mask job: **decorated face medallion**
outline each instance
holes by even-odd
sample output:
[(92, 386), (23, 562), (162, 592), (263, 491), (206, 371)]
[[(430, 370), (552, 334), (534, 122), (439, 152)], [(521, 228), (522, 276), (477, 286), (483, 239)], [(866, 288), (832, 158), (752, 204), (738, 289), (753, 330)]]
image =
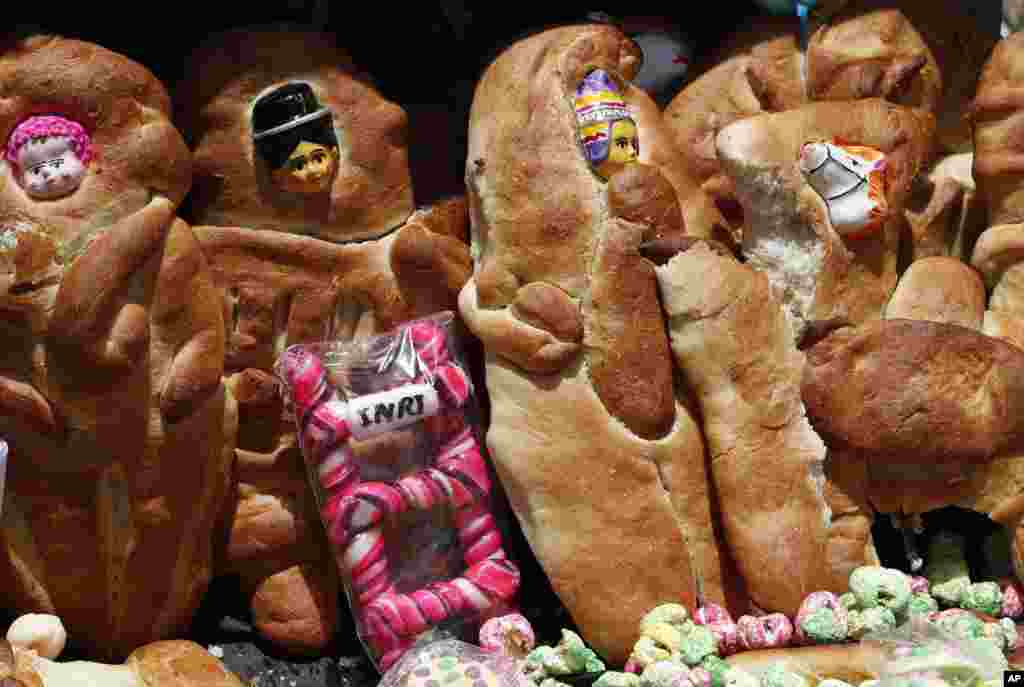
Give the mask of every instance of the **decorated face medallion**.
[(7, 145), (6, 158), (16, 168), (18, 181), (29, 196), (39, 200), (51, 200), (70, 195), (78, 188), (85, 176), (88, 163), (92, 156), (90, 139), (82, 126), (75, 122), (58, 116), (33, 116), (20, 124), (13, 132)]
[(621, 94), (617, 85), (606, 71), (594, 70), (587, 75), (577, 89), (574, 105), (584, 154), (594, 171), (605, 180), (627, 165), (637, 161), (639, 153), (639, 144), (637, 127)]
[(294, 148), (282, 167), (273, 171), (272, 176), (276, 184), (284, 190), (296, 193), (318, 193), (328, 190), (337, 168), (338, 148), (329, 148), (322, 144), (303, 140)]
[(254, 106), (252, 116), (253, 137), (256, 149), (267, 164), (275, 185), (283, 191), (306, 194), (322, 193), (329, 189), (338, 168), (338, 146), (330, 110), (321, 106), (307, 83), (292, 83), (281, 87), (259, 98)]
[(853, 239), (866, 237), (880, 230), (887, 218), (887, 204), (885, 196), (885, 155), (876, 149), (833, 141), (829, 142), (809, 142), (802, 146), (799, 159), (800, 169), (808, 183), (824, 200), (828, 208), (831, 222), (836, 231), (845, 238)]

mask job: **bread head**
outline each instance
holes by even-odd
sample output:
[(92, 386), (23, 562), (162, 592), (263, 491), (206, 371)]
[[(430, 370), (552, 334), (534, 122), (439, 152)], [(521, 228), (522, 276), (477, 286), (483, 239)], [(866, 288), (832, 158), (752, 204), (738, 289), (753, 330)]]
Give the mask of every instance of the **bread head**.
[[(194, 151), (195, 171), (193, 211), (197, 223), (247, 227), (312, 235), (332, 242), (379, 237), (403, 223), (414, 210), (406, 149), (406, 115), (401, 108), (383, 98), (356, 69), (347, 54), (337, 47), (332, 38), (324, 34), (254, 28), (228, 32), (212, 37), (192, 53), (185, 76), (175, 92), (179, 122)], [(308, 194), (284, 192), (273, 181), (268, 165), (254, 148), (251, 112), (257, 99), (282, 86), (294, 83), (308, 83), (320, 105), (329, 109), (338, 146), (337, 170), (327, 191)]]
[[(81, 125), (90, 139), (93, 153), (79, 187), (71, 194), (42, 202), (30, 198), (18, 180), (18, 169), (9, 160), (0, 161), (0, 226), (9, 231), (34, 233), (39, 237), (36, 259), (44, 264), (69, 260), (80, 252), (98, 230), (141, 209), (155, 196), (167, 197), (175, 206), (183, 200), (191, 181), (191, 160), (186, 146), (170, 120), (170, 100), (163, 86), (150, 71), (128, 58), (88, 42), (51, 36), (37, 36), (17, 41), (9, 39), (0, 43), (0, 139), (6, 146), (16, 128), (33, 115), (56, 115)], [(48, 257), (38, 251), (51, 251)]]
[[(765, 114), (734, 123), (719, 134), (716, 141), (719, 158), (732, 179), (749, 225), (743, 237), (743, 251), (750, 264), (767, 272), (786, 307), (795, 336), (800, 337), (807, 321), (843, 317), (855, 323), (878, 318), (897, 280), (896, 248), (900, 224), (899, 212), (913, 180), (929, 154), (934, 121), (928, 112), (904, 108), (876, 98), (847, 103), (816, 103), (782, 113)], [(871, 148), (885, 155), (884, 183), (885, 215), (879, 231), (866, 237), (844, 238), (834, 229), (828, 206), (800, 170), (801, 148), (806, 142), (839, 140)]]

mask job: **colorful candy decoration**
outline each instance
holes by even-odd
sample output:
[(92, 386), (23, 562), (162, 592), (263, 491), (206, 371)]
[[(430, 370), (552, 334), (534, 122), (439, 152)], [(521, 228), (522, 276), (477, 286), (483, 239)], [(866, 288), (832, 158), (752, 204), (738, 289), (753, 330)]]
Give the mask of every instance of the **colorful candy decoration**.
[(479, 634), (479, 644), (485, 650), (503, 653), (516, 658), (525, 658), (528, 653), (535, 648), (536, 643), (533, 628), (527, 619), (519, 613), (514, 613), (488, 619), (481, 627)]
[(798, 642), (816, 644), (841, 642), (847, 638), (849, 631), (849, 622), (846, 608), (842, 605), (837, 595), (830, 592), (814, 592), (807, 597), (799, 608), (795, 624), (795, 634)]
[(8, 139), (5, 156), (6, 160), (16, 168), (18, 181), (28, 195), (35, 200), (52, 200), (67, 196), (78, 189), (86, 174), (87, 166), (94, 156), (90, 137), (83, 126), (77, 122), (57, 115), (38, 115), (27, 118), (16, 127)]
[(554, 647), (543, 645), (535, 648), (525, 657), (524, 672), (535, 684), (540, 685), (547, 679), (590, 673), (597, 673), (605, 671), (605, 666), (596, 653), (585, 644), (578, 634), (568, 629), (563, 629), (559, 643)]
[[(329, 382), (322, 360), (311, 348), (296, 346), (285, 351), (277, 367), (289, 387), (290, 399), (299, 426), (301, 447), (308, 464), (315, 466), (322, 498), (321, 515), (350, 590), (366, 640), (385, 671), (424, 632), (454, 616), (484, 617), (505, 607), (519, 589), (519, 571), (502, 549), (502, 538), (486, 502), (492, 485), (472, 427), (466, 423), (461, 409), (472, 393), (471, 381), (461, 366), (450, 357), (444, 326), (428, 318), (404, 326), (393, 336), (414, 353), (416, 369), (410, 383), (370, 395), (374, 403), (347, 402)], [(466, 568), (460, 578), (433, 582), (408, 594), (396, 590), (385, 539), (385, 520), (407, 511), (432, 509), (436, 506), (451, 506)], [(439, 451), (426, 468), (392, 482), (364, 481), (348, 442), (355, 432), (378, 434), (407, 424), (411, 417), (422, 421), (432, 405), (438, 414), (423, 421), (422, 426), (432, 433)]]
[(584, 78), (577, 88), (574, 103), (580, 139), (585, 157), (598, 175), (606, 180), (626, 165), (637, 161), (639, 154), (638, 130), (619, 87), (608, 72), (596, 68)]
[(870, 147), (847, 144), (834, 140), (830, 142), (807, 142), (800, 148), (799, 167), (808, 183), (825, 201), (833, 228), (846, 239), (858, 239), (871, 236), (880, 231), (888, 216), (888, 208), (885, 193), (886, 156), (881, 152)]
[(849, 579), (849, 587), (861, 608), (872, 608), (878, 606), (887, 608), (897, 615), (904, 613), (912, 595), (910, 578), (899, 570), (872, 566), (862, 566), (852, 572)]
[(780, 648), (788, 646), (792, 640), (794, 631), (792, 623), (786, 616), (780, 613), (774, 613), (768, 615), (757, 617), (746, 615), (740, 617), (737, 622), (740, 638), (740, 645), (746, 650)]
[(1024, 601), (1020, 585), (1014, 580), (1008, 580), (1003, 584), (1002, 589), (1003, 598), (1001, 608), (1000, 615), (1007, 618), (1017, 619), (1024, 616)]
[(849, 611), (849, 638), (856, 640), (862, 639), (869, 634), (892, 629), (897, 626), (896, 616), (890, 609), (879, 606), (858, 610)]
[(281, 190), (303, 194), (320, 193), (329, 189), (339, 165), (339, 151), (330, 110), (320, 105), (308, 83), (289, 83), (261, 96), (254, 104), (252, 114), (253, 141), (256, 149), (267, 164), (274, 182)]
[(929, 541), (929, 554), (925, 574), (929, 581), (932, 595), (943, 605), (948, 607), (959, 605), (970, 584), (969, 569), (965, 556), (965, 543), (962, 536), (947, 532), (939, 532)]
[(694, 622), (699, 625), (708, 625), (718, 622), (734, 622), (728, 611), (723, 607), (714, 603), (706, 602), (695, 611), (694, 616)]
[(646, 668), (641, 675), (640, 679), (643, 687), (693, 687), (691, 672), (686, 666), (670, 659), (653, 663)]

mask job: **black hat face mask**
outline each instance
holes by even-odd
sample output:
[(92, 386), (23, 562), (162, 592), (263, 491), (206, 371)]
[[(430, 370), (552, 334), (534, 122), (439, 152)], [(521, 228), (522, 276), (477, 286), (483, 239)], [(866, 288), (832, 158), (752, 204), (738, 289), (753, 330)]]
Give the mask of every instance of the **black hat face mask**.
[(259, 98), (253, 107), (252, 118), (253, 140), (257, 151), (267, 164), (275, 184), (283, 190), (298, 193), (318, 193), (328, 190), (338, 167), (338, 146), (333, 127), (333, 118), (329, 109), (320, 106), (310, 86), (304, 83), (292, 83), (281, 87)]

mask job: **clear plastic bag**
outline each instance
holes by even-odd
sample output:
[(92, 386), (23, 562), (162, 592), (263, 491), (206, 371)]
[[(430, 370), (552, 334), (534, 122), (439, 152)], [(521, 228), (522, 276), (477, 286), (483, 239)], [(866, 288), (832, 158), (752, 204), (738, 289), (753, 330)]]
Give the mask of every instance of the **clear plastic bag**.
[(928, 620), (925, 615), (912, 616), (910, 621), (890, 632), (869, 635), (862, 641), (880, 647), (884, 657), (880, 671), (878, 687), (963, 687), (1002, 686), (1002, 672), (1008, 668), (1008, 663), (1001, 650), (993, 643), (984, 639), (969, 639), (953, 637)]
[(410, 650), (389, 670), (385, 673), (378, 687), (468, 687), (536, 687), (522, 673), (517, 661), (503, 654), (486, 652), (479, 648), (457, 640), (445, 640), (416, 646)]
[(293, 414), (308, 473), (363, 644), (382, 673), (424, 636), (470, 639), (484, 619), (508, 611), (519, 584), (519, 569), (507, 558), (491, 504), (492, 478), (481, 447), (477, 400), (467, 368), (452, 332), (454, 315), (448, 312), (406, 323), (392, 331), (358, 341), (306, 344), (289, 347), (277, 361), (276, 372), (283, 381), (286, 408)]

